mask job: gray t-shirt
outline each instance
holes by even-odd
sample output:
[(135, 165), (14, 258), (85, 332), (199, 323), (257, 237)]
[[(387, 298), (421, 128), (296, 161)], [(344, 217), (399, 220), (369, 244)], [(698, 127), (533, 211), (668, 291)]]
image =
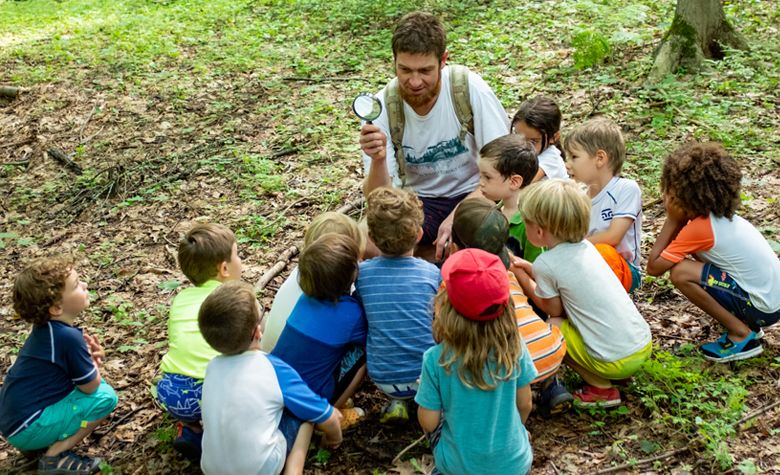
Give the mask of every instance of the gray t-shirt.
[(644, 348), (651, 340), (650, 328), (637, 309), (615, 275), (593, 245), (588, 240), (577, 243), (561, 243), (539, 256), (533, 264), (533, 273), (537, 284), (536, 293), (541, 298), (560, 297), (567, 316), (573, 325), (580, 333), (589, 354), (600, 361), (613, 362), (629, 356)]

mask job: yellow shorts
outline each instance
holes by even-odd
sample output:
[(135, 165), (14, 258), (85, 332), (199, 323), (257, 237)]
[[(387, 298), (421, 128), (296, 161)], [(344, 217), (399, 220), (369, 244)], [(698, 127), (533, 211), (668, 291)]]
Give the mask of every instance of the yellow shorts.
[(564, 320), (560, 327), (561, 332), (564, 336), (567, 347), (567, 357), (569, 357), (577, 364), (591, 372), (606, 379), (615, 380), (624, 379), (633, 375), (650, 356), (652, 351), (652, 342), (648, 343), (645, 347), (633, 354), (619, 360), (611, 362), (606, 362), (596, 359), (587, 352), (586, 347), (579, 332), (568, 320)]

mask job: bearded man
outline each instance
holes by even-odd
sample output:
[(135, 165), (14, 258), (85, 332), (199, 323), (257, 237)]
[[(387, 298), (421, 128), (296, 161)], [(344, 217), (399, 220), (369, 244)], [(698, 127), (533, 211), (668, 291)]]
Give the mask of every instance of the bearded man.
[[(507, 134), (509, 129), (506, 112), (495, 94), (480, 76), (463, 68), (463, 87), (455, 86), (464, 93), (462, 99), (452, 85), (454, 67), (447, 66), (446, 32), (438, 18), (428, 13), (414, 12), (403, 17), (395, 29), (392, 40), (396, 79), (375, 96), (383, 103), (383, 114), (372, 123), (363, 124), (359, 135), (365, 170), (363, 190), (366, 197), (373, 189), (395, 185), (412, 188), (422, 200), (425, 215), (422, 236), (415, 254), (430, 260), (440, 260), (448, 251), (455, 207), (466, 197), (479, 194), (478, 153), (481, 147), (494, 139)], [(399, 112), (388, 114), (388, 107), (393, 108), (393, 97), (402, 99), (398, 105)], [(462, 122), (463, 108), (472, 119), (467, 130)], [(402, 137), (401, 141), (391, 135), (392, 130)]]

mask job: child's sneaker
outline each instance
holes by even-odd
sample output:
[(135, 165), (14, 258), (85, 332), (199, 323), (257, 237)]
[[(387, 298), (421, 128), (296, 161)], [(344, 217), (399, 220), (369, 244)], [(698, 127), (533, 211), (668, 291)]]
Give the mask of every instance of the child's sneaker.
[(599, 406), (606, 408), (618, 406), (622, 403), (619, 390), (615, 387), (607, 388), (600, 388), (586, 384), (583, 387), (575, 391), (573, 395), (575, 405), (588, 407)]
[(706, 359), (718, 362), (726, 362), (750, 358), (763, 352), (763, 348), (756, 332), (751, 332), (744, 341), (736, 343), (729, 339), (727, 333), (722, 334), (716, 341), (704, 344), (700, 346), (700, 350)]
[(362, 408), (349, 407), (345, 408), (339, 409), (342, 415), (342, 419), (340, 424), (342, 432), (351, 428), (361, 421), (365, 416), (365, 412)]
[(386, 407), (384, 408), (380, 417), (380, 422), (384, 424), (389, 422), (407, 420), (409, 419), (407, 403), (403, 400), (397, 399), (392, 399)]
[(172, 444), (174, 449), (188, 459), (194, 461), (199, 461), (202, 453), (202, 433), (197, 433), (180, 422), (176, 423), (177, 431), (177, 435)]
[(539, 403), (539, 411), (544, 418), (548, 418), (552, 416), (566, 412), (571, 408), (573, 397), (562, 383), (556, 377), (545, 389), (541, 389)]
[(90, 475), (98, 472), (101, 459), (81, 456), (71, 451), (66, 451), (54, 456), (43, 456), (39, 459), (38, 466), (38, 474), (57, 475), (65, 475), (69, 474), (82, 475)]

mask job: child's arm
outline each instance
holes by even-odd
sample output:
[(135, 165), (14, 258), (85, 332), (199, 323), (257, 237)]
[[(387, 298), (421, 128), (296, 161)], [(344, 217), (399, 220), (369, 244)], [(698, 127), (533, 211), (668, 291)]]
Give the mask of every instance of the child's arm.
[(601, 243), (608, 244), (615, 247), (619, 244), (634, 221), (634, 219), (629, 217), (622, 217), (620, 218), (614, 218), (609, 226), (606, 230), (597, 232), (587, 237), (587, 240), (594, 244)]
[(334, 407), (331, 416), (325, 421), (317, 425), (318, 428), (324, 432), (324, 436), (322, 440), (322, 445), (332, 448), (338, 448), (342, 441), (342, 433), (340, 423), (341, 423), (342, 415), (339, 410)]
[(510, 269), (517, 278), (526, 296), (532, 299), (535, 304), (543, 311), (552, 317), (557, 317), (563, 315), (563, 308), (562, 301), (559, 296), (548, 298), (541, 298), (535, 293), (537, 285), (533, 277), (533, 272), (531, 263), (523, 259), (515, 257), (512, 262)]
[(662, 275), (668, 270), (676, 264), (662, 257), (661, 254), (671, 242), (675, 239), (687, 222), (688, 218), (684, 211), (680, 208), (671, 203), (668, 197), (664, 196), (664, 203), (667, 213), (667, 218), (659, 233), (648, 257), (647, 269), (647, 273), (652, 276), (658, 276)]
[(530, 415), (532, 408), (532, 394), (530, 384), (528, 384), (516, 390), (516, 402), (517, 408), (521, 416), (521, 419), (524, 425), (525, 424), (529, 415)]
[(435, 431), (439, 424), (441, 419), (441, 411), (427, 409), (419, 405), (417, 414), (418, 420), (422, 428), (425, 433), (430, 433)]

